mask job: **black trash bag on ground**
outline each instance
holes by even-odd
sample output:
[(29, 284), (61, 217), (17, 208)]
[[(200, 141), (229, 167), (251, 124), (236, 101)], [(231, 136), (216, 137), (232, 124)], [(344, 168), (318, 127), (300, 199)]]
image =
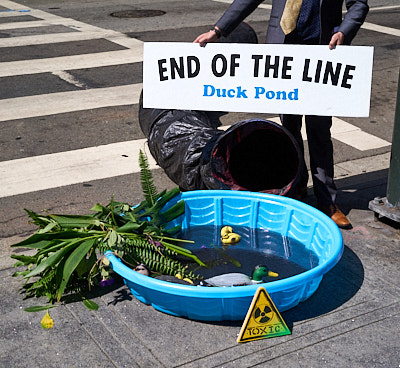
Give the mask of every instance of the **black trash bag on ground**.
[(150, 151), (157, 163), (165, 172), (169, 178), (183, 190), (219, 189), (245, 190), (284, 195), (288, 194), (297, 179), (300, 168), (300, 154), (295, 140), (285, 128), (273, 122), (260, 119), (248, 120), (236, 123), (226, 131), (220, 130), (219, 113), (214, 112), (183, 110), (166, 110), (144, 109), (140, 100), (139, 120), (142, 130), (147, 137)]
[(169, 178), (179, 186), (181, 190), (218, 189), (230, 189), (211, 175), (210, 162), (210, 153), (213, 147), (213, 143), (223, 131), (217, 130), (217, 126), (220, 125), (219, 120), (213, 119), (212, 113), (200, 111), (180, 110), (164, 110), (142, 109), (142, 99), (140, 99), (139, 120), (141, 128), (147, 138), (150, 151), (157, 163), (165, 172)]

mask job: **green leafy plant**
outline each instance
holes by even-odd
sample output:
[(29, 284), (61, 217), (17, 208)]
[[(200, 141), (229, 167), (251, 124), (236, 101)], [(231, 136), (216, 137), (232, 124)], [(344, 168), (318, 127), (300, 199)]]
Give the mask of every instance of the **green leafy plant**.
[[(12, 246), (37, 250), (34, 255), (11, 255), (17, 261), (14, 266), (25, 268), (13, 274), (26, 280), (22, 288), (27, 297), (47, 297), (48, 305), (27, 308), (27, 311), (40, 311), (53, 307), (55, 302), (66, 301), (70, 298), (82, 300), (85, 306), (94, 310), (98, 308), (97, 304), (88, 299), (88, 295), (92, 287), (110, 279), (109, 260), (102, 254), (109, 249), (132, 267), (144, 262), (156, 273), (172, 275), (179, 273), (184, 277), (195, 279), (200, 277), (188, 270), (187, 265), (182, 259), (186, 258), (190, 262), (197, 262), (201, 267), (206, 265), (188, 250), (177, 244), (184, 241), (174, 237), (180, 229), (180, 225), (172, 228), (168, 227), (169, 223), (184, 214), (185, 206), (182, 200), (170, 205), (172, 200), (180, 193), (178, 188), (158, 193), (155, 186), (146, 156), (140, 151), (139, 160), (142, 189), (145, 199), (135, 207), (125, 203), (117, 202), (112, 198), (109, 204), (105, 206), (97, 204), (90, 210), (94, 213), (87, 215), (62, 215), (58, 214), (42, 215), (26, 210), (32, 222), (38, 226), (38, 230), (30, 237)], [(165, 209), (168, 202), (170, 207)]]

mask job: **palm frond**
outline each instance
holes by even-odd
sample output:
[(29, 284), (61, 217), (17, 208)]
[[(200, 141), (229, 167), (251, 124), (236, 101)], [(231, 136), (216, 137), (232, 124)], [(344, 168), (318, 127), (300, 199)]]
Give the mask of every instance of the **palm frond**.
[(140, 174), (142, 190), (144, 196), (146, 201), (147, 201), (148, 205), (153, 206), (155, 203), (159, 195), (153, 179), (152, 175), (146, 154), (141, 150), (139, 152), (139, 160)]

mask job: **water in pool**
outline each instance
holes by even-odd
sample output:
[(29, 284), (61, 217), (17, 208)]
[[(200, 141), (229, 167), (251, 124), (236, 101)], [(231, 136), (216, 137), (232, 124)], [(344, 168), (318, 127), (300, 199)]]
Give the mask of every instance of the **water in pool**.
[(226, 273), (235, 272), (243, 273), (250, 276), (255, 266), (261, 264), (265, 264), (270, 270), (279, 274), (279, 277), (267, 277), (264, 281), (272, 281), (290, 277), (306, 271), (318, 265), (318, 256), (311, 250), (306, 248), (303, 244), (296, 240), (268, 230), (262, 229), (254, 229), (246, 227), (235, 226), (233, 230), (242, 237), (239, 243), (234, 245), (223, 245), (220, 239), (220, 233), (221, 227), (207, 226), (199, 226), (183, 230), (180, 236), (183, 239), (193, 240), (195, 243), (185, 246), (199, 257), (209, 268), (200, 267), (196, 264), (190, 266), (191, 269), (205, 278)]

